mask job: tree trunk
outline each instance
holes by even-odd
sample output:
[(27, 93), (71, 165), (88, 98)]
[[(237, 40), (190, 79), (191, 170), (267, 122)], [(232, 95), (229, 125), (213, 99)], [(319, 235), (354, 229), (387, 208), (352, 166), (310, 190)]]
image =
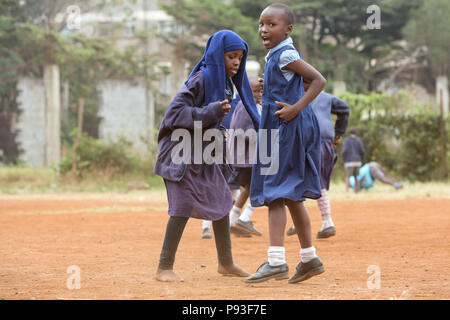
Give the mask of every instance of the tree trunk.
[(78, 117), (77, 134), (76, 141), (75, 139), (73, 150), (73, 155), (72, 172), (75, 176), (77, 169), (77, 150), (79, 146), (81, 140), (83, 128), (83, 123), (84, 105), (85, 101), (84, 98), (80, 98), (78, 102)]

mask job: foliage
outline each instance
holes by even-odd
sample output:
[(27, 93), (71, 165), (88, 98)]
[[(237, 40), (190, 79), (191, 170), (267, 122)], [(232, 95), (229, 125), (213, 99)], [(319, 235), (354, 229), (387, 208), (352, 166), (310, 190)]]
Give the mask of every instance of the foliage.
[(450, 15), (450, 2), (446, 0), (428, 0), (423, 2), (422, 6), (414, 12), (413, 16), (403, 30), (412, 48), (426, 46), (429, 52), (429, 58), (433, 72), (436, 76), (443, 75), (450, 75), (449, 42), (450, 44), (450, 26), (447, 19)]
[[(31, 76), (41, 78), (43, 74), (43, 66), (50, 63), (59, 65), (62, 84), (67, 83), (69, 87), (69, 106), (68, 113), (62, 115), (62, 144), (67, 148), (74, 142), (70, 133), (77, 124), (77, 107), (80, 99), (84, 99), (83, 131), (96, 138), (100, 120), (97, 116), (99, 105), (98, 93), (96, 89), (100, 80), (112, 78), (135, 81), (139, 79), (151, 80), (157, 77), (157, 73), (148, 74), (145, 68), (155, 63), (155, 55), (147, 55), (140, 48), (147, 37), (139, 37), (140, 42), (121, 51), (116, 48), (113, 39), (90, 38), (81, 34), (73, 34), (69, 32), (60, 33), (65, 27), (65, 18), (60, 25), (51, 22), (58, 12), (65, 12), (64, 8), (74, 2), (67, 0), (50, 1), (46, 0), (28, 0), (19, 6), (18, 1), (2, 1), (0, 8), (0, 141), (0, 147), (8, 156), (6, 163), (15, 162), (20, 151), (15, 141), (16, 133), (12, 129), (13, 119), (19, 115), (20, 107), (16, 102), (17, 92), (17, 79), (22, 76)], [(82, 10), (101, 8), (106, 5), (119, 4), (123, 0), (102, 1), (85, 1), (78, 3)]]
[[(397, 43), (403, 39), (401, 30), (409, 20), (411, 12), (421, 4), (424, 0), (397, 0), (385, 1), (361, 0), (357, 1), (335, 0), (288, 0), (283, 2), (289, 5), (294, 12), (296, 20), (296, 25), (292, 34), (295, 44), (305, 59), (319, 70), (328, 80), (328, 90), (335, 80), (344, 80), (351, 92), (367, 92), (373, 89), (377, 80), (371, 64), (374, 59), (389, 56), (393, 51), (401, 50)], [(173, 34), (167, 39), (178, 39), (184, 49), (179, 51), (179, 56), (193, 63), (201, 56), (202, 48), (197, 41), (221, 29), (232, 29), (242, 36), (249, 45), (251, 54), (264, 66), (264, 57), (267, 52), (263, 47), (258, 35), (258, 22), (261, 11), (273, 1), (241, 0), (233, 0), (231, 4), (210, 0), (176, 0), (162, 7), (175, 18), (177, 24), (186, 27), (181, 35)], [(380, 6), (382, 13), (381, 29), (368, 30), (365, 23), (368, 18), (367, 8), (374, 4)]]
[[(106, 143), (101, 140), (90, 137), (85, 133), (83, 133), (80, 143), (76, 151), (76, 164), (77, 170), (76, 175), (84, 178), (87, 174), (100, 171), (108, 172), (112, 176), (133, 172), (140, 167), (140, 158), (134, 155), (132, 148), (132, 143), (123, 138), (111, 143)], [(73, 152), (68, 152), (59, 165), (59, 172), (64, 175), (72, 171)], [(73, 133), (75, 136), (76, 130)]]
[[(258, 24), (257, 20), (244, 16), (239, 9), (227, 4), (213, 0), (175, 0), (170, 4), (162, 4), (162, 8), (175, 18), (177, 24), (185, 27), (183, 28), (176, 28), (170, 33), (165, 36), (168, 41), (185, 49), (178, 52), (180, 58), (185, 59), (193, 65), (202, 56), (207, 37), (216, 32), (222, 29), (229, 29), (234, 31), (240, 35), (249, 45), (249, 54), (254, 56), (261, 57), (264, 51), (256, 32)], [(203, 43), (199, 46), (199, 40)]]

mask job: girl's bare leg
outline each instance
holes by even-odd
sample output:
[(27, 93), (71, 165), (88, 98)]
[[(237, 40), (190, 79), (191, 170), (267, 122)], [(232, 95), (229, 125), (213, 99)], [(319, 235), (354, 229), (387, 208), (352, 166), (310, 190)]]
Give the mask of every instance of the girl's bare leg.
[(312, 246), (312, 237), (310, 217), (306, 208), (304, 205), (303, 201), (296, 202), (288, 200), (286, 200), (286, 205), (288, 206), (297, 234), (299, 240), (302, 248), (308, 248)]
[(270, 246), (280, 246), (280, 247), (284, 246), (284, 234), (286, 226), (286, 216), (285, 203), (284, 199), (278, 199), (269, 204), (268, 216), (269, 224), (269, 228)]
[(241, 187), (240, 190), (241, 190), (239, 195), (235, 203), (235, 206), (242, 209), (244, 206), (249, 196), (249, 188), (246, 188), (247, 186), (243, 187)]

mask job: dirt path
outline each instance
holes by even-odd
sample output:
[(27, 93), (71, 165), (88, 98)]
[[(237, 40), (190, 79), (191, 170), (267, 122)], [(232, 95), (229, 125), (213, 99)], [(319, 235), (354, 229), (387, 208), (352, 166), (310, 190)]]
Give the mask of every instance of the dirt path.
[[(94, 196), (62, 197), (38, 197), (3, 196), (0, 200), (0, 299), (316, 299), (450, 299), (450, 199), (428, 199), (335, 201), (331, 202), (337, 234), (334, 238), (313, 241), (325, 266), (326, 273), (302, 283), (288, 286), (287, 281), (272, 281), (249, 285), (240, 279), (220, 276), (216, 271), (216, 253), (213, 239), (201, 239), (201, 221), (191, 219), (187, 226), (176, 257), (175, 270), (185, 278), (185, 283), (161, 283), (152, 279), (158, 260), (167, 220), (167, 204), (165, 199), (146, 200), (138, 197), (98, 197)], [(233, 238), (234, 261), (252, 273), (265, 260), (268, 246), (267, 219), (266, 209), (258, 208), (253, 215), (255, 226), (263, 232), (263, 236), (250, 238)], [(298, 261), (299, 244), (295, 237), (286, 237), (286, 257), (292, 273)], [(308, 204), (314, 235), (320, 226), (320, 216), (314, 202)], [(80, 289), (68, 289), (69, 269), (80, 271)], [(368, 289), (368, 277), (375, 277), (374, 270), (380, 270), (379, 289)]]

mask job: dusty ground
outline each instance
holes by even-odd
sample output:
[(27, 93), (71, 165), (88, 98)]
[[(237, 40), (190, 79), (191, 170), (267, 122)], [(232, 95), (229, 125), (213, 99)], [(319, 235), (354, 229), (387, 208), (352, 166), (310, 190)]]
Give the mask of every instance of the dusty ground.
[[(450, 299), (450, 199), (349, 200), (332, 200), (331, 204), (338, 233), (334, 238), (313, 241), (325, 266), (326, 273), (302, 283), (296, 284), (273, 280), (258, 284), (245, 284), (241, 278), (223, 277), (216, 272), (216, 253), (213, 239), (201, 239), (201, 221), (191, 219), (187, 226), (176, 257), (175, 270), (186, 279), (184, 283), (163, 283), (155, 281), (153, 277), (157, 264), (167, 219), (167, 203), (164, 196), (79, 194), (75, 195), (17, 196), (0, 196), (0, 299), (318, 299)], [(254, 225), (264, 233), (262, 237), (242, 238), (232, 237), (235, 262), (252, 273), (266, 258), (268, 241), (266, 209), (258, 208), (253, 215)], [(286, 257), (292, 274), (298, 261), (299, 244), (295, 237), (286, 237)], [(320, 227), (320, 216), (314, 202), (308, 203), (314, 235)], [(75, 265), (80, 271), (80, 289), (68, 289), (75, 284), (68, 272)], [(380, 272), (379, 288), (373, 288), (375, 282), (370, 281), (377, 267)]]

